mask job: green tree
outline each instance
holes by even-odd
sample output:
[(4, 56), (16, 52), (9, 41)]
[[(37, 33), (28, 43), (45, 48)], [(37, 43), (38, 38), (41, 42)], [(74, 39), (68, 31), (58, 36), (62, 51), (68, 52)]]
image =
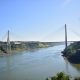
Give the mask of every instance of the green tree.
[[(53, 77), (49, 78), (52, 80), (70, 80), (70, 77), (67, 75), (66, 75), (62, 72), (58, 73), (57, 74), (57, 75)], [(45, 80), (50, 80), (48, 78)]]
[(58, 73), (57, 72), (56, 76), (50, 77), (52, 78), (48, 78), (45, 80), (80, 80), (80, 77), (77, 77), (73, 79), (71, 79), (71, 77), (62, 72)]

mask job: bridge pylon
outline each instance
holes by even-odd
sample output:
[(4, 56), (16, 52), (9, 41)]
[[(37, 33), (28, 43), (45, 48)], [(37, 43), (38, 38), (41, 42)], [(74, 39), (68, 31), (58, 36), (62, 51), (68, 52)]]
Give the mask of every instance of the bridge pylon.
[(65, 23), (65, 49), (67, 49), (67, 27)]
[(10, 39), (10, 31), (8, 30), (7, 36), (8, 34), (7, 39), (7, 53), (9, 54), (11, 52), (11, 48)]

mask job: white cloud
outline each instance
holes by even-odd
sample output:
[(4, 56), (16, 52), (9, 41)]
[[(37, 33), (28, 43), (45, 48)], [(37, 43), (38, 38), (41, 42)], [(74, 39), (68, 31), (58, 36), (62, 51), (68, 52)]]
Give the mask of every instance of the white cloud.
[(70, 3), (72, 0), (64, 0), (64, 4), (66, 5)]
[(62, 7), (63, 6), (64, 7), (71, 3), (73, 1), (71, 0), (64, 0)]
[(64, 0), (64, 6), (69, 4), (69, 2), (70, 4), (72, 0)]

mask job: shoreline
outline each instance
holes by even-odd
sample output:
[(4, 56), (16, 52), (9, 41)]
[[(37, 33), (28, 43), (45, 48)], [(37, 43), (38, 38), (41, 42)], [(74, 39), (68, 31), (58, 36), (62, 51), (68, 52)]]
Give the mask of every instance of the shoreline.
[(20, 52), (27, 51), (25, 52), (30, 51), (32, 51), (41, 49), (45, 48), (49, 48), (49, 45), (48, 47), (44, 47), (34, 48), (25, 49), (21, 49), (11, 50), (11, 54), (9, 53), (5, 53), (1, 51), (0, 52), (0, 57), (1, 57), (14, 54)]

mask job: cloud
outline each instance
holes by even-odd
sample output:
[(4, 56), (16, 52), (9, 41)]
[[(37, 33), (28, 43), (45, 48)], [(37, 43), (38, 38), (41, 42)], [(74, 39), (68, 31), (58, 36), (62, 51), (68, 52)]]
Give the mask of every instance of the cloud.
[(61, 5), (64, 7), (71, 3), (73, 1), (71, 0), (64, 0), (63, 4)]
[(65, 5), (69, 4), (72, 0), (64, 0), (64, 5)]

